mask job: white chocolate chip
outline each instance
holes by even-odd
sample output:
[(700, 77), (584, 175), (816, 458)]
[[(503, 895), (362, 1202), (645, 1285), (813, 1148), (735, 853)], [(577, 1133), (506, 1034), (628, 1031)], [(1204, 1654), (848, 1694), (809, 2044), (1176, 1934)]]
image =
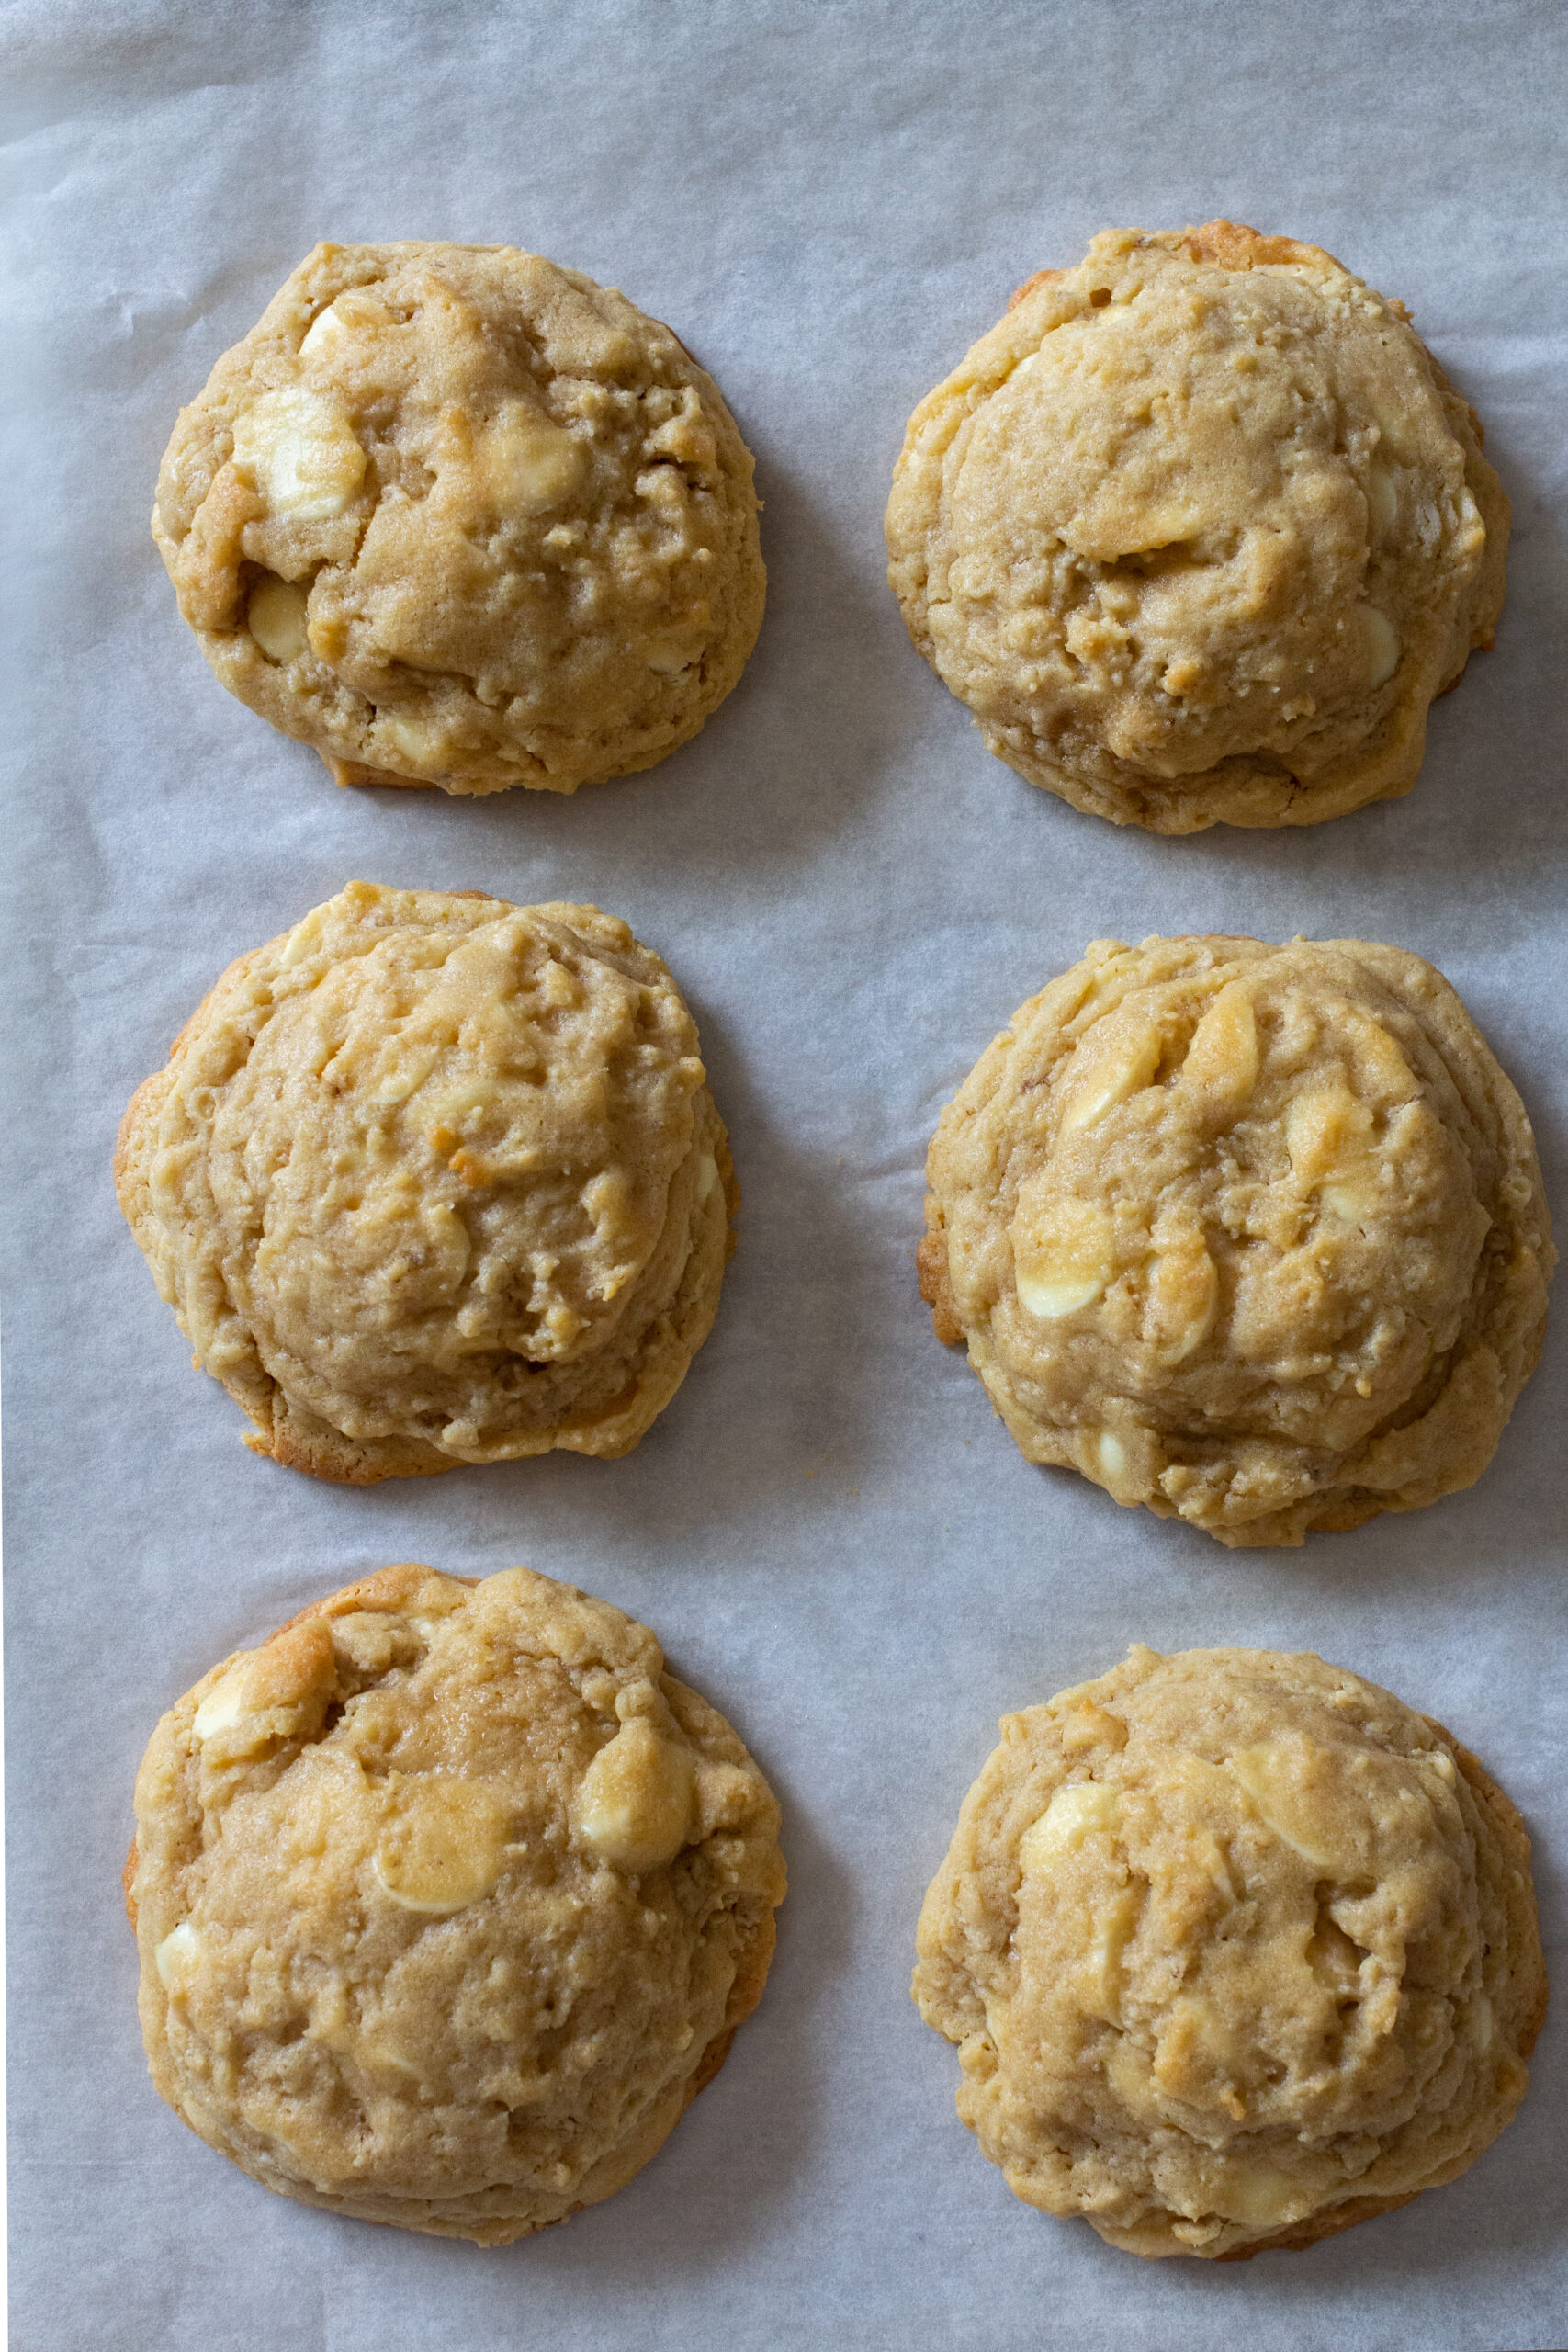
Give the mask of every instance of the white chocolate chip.
[(1089, 1975), (1094, 2013), (1114, 2026), (1121, 2027), (1122, 1955), (1136, 1920), (1139, 1903), (1137, 1892), (1130, 1886), (1122, 1888), (1098, 1911), (1094, 1939), (1089, 1954)]
[(315, 319), (302, 340), (299, 352), (302, 360), (315, 361), (323, 357), (329, 361), (340, 350), (348, 330), (365, 331), (393, 324), (390, 315), (367, 288), (348, 288)]
[(201, 1950), (198, 1936), (187, 1919), (176, 1926), (156, 1947), (153, 1957), (157, 1973), (165, 1989), (177, 1996), (200, 1959)]
[(696, 1194), (698, 1204), (706, 1204), (718, 1184), (719, 1179), (716, 1160), (711, 1153), (705, 1153), (700, 1157), (697, 1174)]
[(1348, 1227), (1360, 1227), (1376, 1210), (1381, 1197), (1375, 1178), (1370, 1171), (1363, 1182), (1339, 1182), (1323, 1186), (1319, 1193), (1319, 1209)]
[(319, 947), (321, 932), (321, 909), (312, 910), (299, 922), (289, 933), (279, 959), (279, 969), (291, 969)]
[(194, 1737), (203, 1741), (232, 1728), (246, 1711), (246, 1670), (249, 1661), (248, 1654), (216, 1684), (197, 1708), (192, 1724)]
[(1252, 2225), (1280, 2222), (1296, 2215), (1309, 2200), (1300, 2183), (1280, 2169), (1258, 2159), (1236, 2155), (1222, 2160), (1208, 2193), (1214, 2211), (1232, 2221)]
[(578, 1836), (598, 1860), (627, 1873), (641, 1873), (671, 1861), (688, 1839), (694, 1791), (694, 1760), (689, 1748), (665, 1737), (646, 1719), (633, 1716), (592, 1759), (580, 1786), (574, 1809)]
[(581, 440), (519, 401), (508, 401), (494, 423), (482, 428), (476, 436), (474, 458), (476, 472), (497, 509), (503, 514), (538, 514), (562, 503), (581, 483), (589, 467), (588, 450)]
[(299, 347), (301, 358), (315, 358), (340, 344), (346, 334), (345, 323), (334, 306), (329, 306), (314, 321), (302, 340)]
[(313, 1619), (288, 1626), (258, 1650), (241, 1654), (200, 1703), (192, 1717), (192, 1738), (214, 1749), (214, 1760), (228, 1765), (250, 1758), (283, 1740), (311, 1736), (324, 1714), (336, 1668), (331, 1634), (322, 1622)]
[(1128, 1729), (1125, 1721), (1091, 1702), (1077, 1702), (1061, 1720), (1061, 1737), (1064, 1752), (1070, 1757), (1089, 1747), (1104, 1746), (1117, 1751), (1127, 1744)]
[(1064, 1320), (1097, 1300), (1104, 1287), (1103, 1280), (1097, 1275), (1033, 1268), (1019, 1270), (1016, 1290), (1021, 1305), (1036, 1320)]
[(1062, 1133), (1068, 1135), (1089, 1129), (1111, 1109), (1148, 1084), (1158, 1067), (1163, 1045), (1159, 1031), (1151, 1024), (1139, 1023), (1131, 1035), (1107, 1039), (1101, 1048), (1075, 1056), (1075, 1084), (1062, 1120)]
[(1467, 489), (1461, 489), (1455, 503), (1459, 527), (1455, 545), (1464, 555), (1478, 555), (1485, 543), (1485, 527), (1471, 492)]
[(1392, 677), (1401, 659), (1401, 646), (1398, 634), (1390, 619), (1376, 606), (1367, 605), (1360, 607), (1362, 629), (1367, 650), (1370, 685), (1375, 689)]
[(1118, 1439), (1110, 1431), (1100, 1430), (1098, 1435), (1094, 1449), (1095, 1456), (1100, 1475), (1109, 1481), (1113, 1482), (1124, 1473), (1127, 1465), (1125, 1450)]
[(427, 1774), (406, 1783), (400, 1792), (396, 1815), (382, 1835), (376, 1859), (376, 1873), (383, 1889), (400, 1906), (418, 1913), (446, 1915), (486, 1896), (501, 1874), (509, 1820), (508, 1810), (487, 1787), (472, 1781)]
[(438, 771), (443, 763), (445, 755), (440, 740), (433, 729), (419, 720), (385, 710), (378, 710), (376, 732), (378, 748), (383, 742), (417, 772)]
[(1340, 1080), (1333, 1080), (1292, 1098), (1286, 1114), (1286, 1144), (1293, 1175), (1305, 1185), (1315, 1185), (1360, 1159), (1372, 1125), (1370, 1113)]
[(1110, 1281), (1114, 1269), (1111, 1219), (1097, 1204), (1068, 1196), (1050, 1201), (1032, 1214), (1021, 1204), (1012, 1227), (1017, 1296), (1027, 1312), (1038, 1319), (1058, 1321), (1094, 1303)]
[(1046, 1809), (1025, 1834), (1020, 1844), (1020, 1863), (1027, 1876), (1045, 1875), (1060, 1859), (1081, 1850), (1086, 1837), (1098, 1833), (1114, 1837), (1120, 1819), (1120, 1802), (1116, 1789), (1093, 1781), (1066, 1785), (1056, 1791)]
[(343, 514), (359, 490), (366, 469), (366, 454), (342, 405), (330, 398), (299, 385), (265, 393), (236, 419), (233, 430), (233, 460), (236, 471), (261, 493), (271, 514), (297, 523), (330, 519)]
[(1344, 1815), (1337, 1801), (1337, 1782), (1323, 1770), (1328, 1760), (1318, 1744), (1303, 1740), (1300, 1754), (1266, 1743), (1239, 1751), (1229, 1759), (1232, 1770), (1263, 1824), (1314, 1870), (1336, 1878), (1352, 1876), (1359, 1861), (1354, 1822)]
[(1392, 531), (1397, 519), (1399, 508), (1399, 489), (1397, 476), (1388, 464), (1374, 461), (1371, 467), (1367, 492), (1370, 523), (1374, 538), (1386, 537)]
[(1206, 1337), (1213, 1325), (1219, 1296), (1218, 1272), (1203, 1242), (1188, 1238), (1158, 1250), (1149, 1266), (1148, 1289), (1152, 1337), (1166, 1365), (1176, 1365), (1190, 1356)]
[(308, 649), (306, 590), (269, 573), (255, 584), (247, 605), (247, 627), (255, 643), (268, 660), (282, 666), (294, 661)]
[(1184, 1080), (1201, 1085), (1234, 1109), (1248, 1097), (1256, 1084), (1259, 1068), (1259, 1051), (1255, 1012), (1249, 991), (1241, 983), (1232, 982), (1224, 987), (1193, 1032), (1181, 1074)]

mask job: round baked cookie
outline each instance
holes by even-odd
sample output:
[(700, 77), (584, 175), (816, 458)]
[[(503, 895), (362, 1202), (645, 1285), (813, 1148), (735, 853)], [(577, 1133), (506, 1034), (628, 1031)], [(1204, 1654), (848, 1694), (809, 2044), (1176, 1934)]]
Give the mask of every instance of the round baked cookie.
[(588, 277), (511, 248), (414, 243), (316, 246), (178, 419), (161, 469), (152, 533), (204, 655), (224, 686), (281, 730), (315, 747), (340, 783), (434, 785), (451, 794), (482, 794), (518, 785), (559, 792), (653, 764), (695, 734), (738, 681), (761, 626), (764, 595), (751, 458), (716, 385), (671, 331)]
[(1223, 1648), (1163, 1657), (1138, 1645), (1112, 1673), (1006, 1718), (921, 1910), (913, 1994), (924, 2018), (960, 2050), (959, 2113), (1019, 2198), (1057, 2216), (1083, 2215), (1107, 2242), (1140, 2255), (1239, 2258), (1269, 2248), (1302, 2248), (1458, 2177), (1506, 2126), (1520, 2101), (1547, 1996), (1526, 1833), (1513, 1804), (1441, 1725), (1315, 1655)]
[(475, 1581), (409, 1565), (386, 1569), (311, 1606), (260, 1648), (229, 1657), (158, 1724), (141, 1768), (125, 1891), (140, 1949), (141, 2030), (156, 2089), (199, 2135), (265, 2187), (316, 2206), (426, 2233), (502, 2245), (611, 2195), (646, 2164), (722, 2062), (765, 1983), (784, 1884), (776, 1802), (743, 1744), (713, 1707), (667, 1672), (656, 1637), (615, 1609), (522, 1567)]
[(1179, 1517), (1229, 1545), (1298, 1544), (1309, 1529), (1349, 1529), (1382, 1510), (1411, 1510), (1472, 1483), (1485, 1467), (1540, 1351), (1553, 1251), (1532, 1135), (1522, 1103), (1450, 986), (1428, 964), (1401, 949), (1353, 940), (1272, 946), (1245, 937), (1094, 942), (1080, 963), (1020, 1008), (943, 1112), (928, 1155), (927, 1235), (919, 1250), (921, 1287), (942, 1340), (960, 1341), (1026, 1458), (1075, 1468), (1122, 1502)]
[(1491, 638), (1503, 598), (1509, 504), (1483, 451), (1480, 424), (1412, 330), (1404, 305), (1376, 294), (1320, 248), (1219, 220), (1180, 232), (1106, 232), (1075, 268), (1040, 272), (910, 419), (886, 514), (889, 578), (914, 643), (975, 717), (987, 748), (1025, 777), (1095, 815), (1159, 831), (1313, 823), (1411, 788), (1423, 758), (1427, 708)]
[(564, 1449), (611, 1457), (631, 1450), (674, 1393), (715, 1317), (738, 1193), (691, 1017), (667, 968), (619, 920), (575, 904), (515, 907), (479, 892), (400, 891), (354, 882), (285, 933), (230, 966), (176, 1039), (168, 1066), (140, 1087), (122, 1121), (114, 1170), (123, 1213), (197, 1356), (252, 1418), (251, 1448), (321, 1477), (357, 1484)]

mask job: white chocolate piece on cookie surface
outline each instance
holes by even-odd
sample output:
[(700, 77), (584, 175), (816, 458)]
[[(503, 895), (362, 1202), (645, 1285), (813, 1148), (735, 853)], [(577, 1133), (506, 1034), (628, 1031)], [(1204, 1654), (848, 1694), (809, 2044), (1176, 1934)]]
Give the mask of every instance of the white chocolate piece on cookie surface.
[(558, 792), (651, 765), (695, 734), (738, 681), (761, 624), (765, 590), (750, 456), (716, 387), (669, 329), (581, 274), (511, 248), (405, 243), (315, 248), (177, 421), (160, 474), (152, 533), (204, 656), (226, 687), (284, 732), (316, 747), (340, 782), (427, 784), (460, 796), (523, 786)]
[(1348, 1528), (1383, 1510), (1410, 1510), (1472, 1483), (1485, 1467), (1540, 1349), (1554, 1253), (1533, 1139), (1523, 1105), (1450, 987), (1417, 956), (1364, 941), (1266, 943), (1224, 937), (1095, 943), (1080, 963), (1021, 1009), (944, 1110), (928, 1156), (927, 1235), (919, 1250), (921, 1285), (943, 1340), (962, 1341), (1006, 1425), (1029, 1460), (1076, 1467), (1124, 1504), (1141, 1503), (1235, 1545), (1297, 1544), (1314, 1528)]
[(233, 464), (240, 481), (260, 493), (268, 514), (301, 523), (333, 519), (344, 512), (364, 481), (367, 459), (345, 409), (335, 399), (302, 386), (265, 392), (236, 418), (233, 433)]
[(259, 1648), (225, 1661), (163, 1717), (141, 1764), (126, 1895), (140, 1945), (141, 2025), (155, 2087), (203, 2138), (271, 2189), (353, 2217), (502, 2245), (610, 2195), (645, 2164), (724, 2058), (734, 2029), (761, 1996), (784, 1883), (776, 1804), (761, 1772), (724, 1718), (667, 1671), (654, 1635), (608, 1605), (522, 1568), (473, 1583), (412, 1564), (387, 1569), (316, 1604)]
[(959, 2048), (958, 2112), (1019, 2198), (1054, 2215), (1083, 2215), (1109, 2243), (1143, 2256), (1235, 2259), (1269, 2248), (1302, 2248), (1455, 2177), (1505, 2129), (1526, 2089), (1526, 2063), (1545, 2011), (1546, 1981), (1523, 1823), (1473, 1756), (1393, 1695), (1312, 1656), (1226, 1648), (1162, 1657), (1137, 1646), (1111, 1674), (1003, 1719), (1001, 1741), (970, 1792), (920, 1916), (913, 1995), (927, 2022)]

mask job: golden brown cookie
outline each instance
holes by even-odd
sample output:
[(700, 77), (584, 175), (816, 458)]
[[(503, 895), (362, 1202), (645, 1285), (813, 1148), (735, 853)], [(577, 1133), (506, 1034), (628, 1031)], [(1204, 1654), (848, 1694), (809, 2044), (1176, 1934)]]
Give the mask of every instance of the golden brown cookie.
[(636, 1444), (678, 1387), (714, 1319), (738, 1201), (724, 1128), (707, 1088), (694, 1023), (665, 966), (620, 922), (587, 906), (515, 907), (480, 893), (402, 892), (355, 882), (224, 973), (124, 1114), (115, 1164), (121, 1209), (204, 1369), (222, 1383), (255, 1423), (251, 1447), (320, 1477), (358, 1483), (564, 1450), (616, 1457)]
[(1026, 777), (1087, 811), (1161, 832), (1315, 822), (1412, 787), (1422, 760), (1427, 707), (1491, 639), (1503, 597), (1509, 504), (1482, 449), (1481, 425), (1410, 327), (1404, 305), (1376, 294), (1320, 248), (1220, 221), (1181, 232), (1100, 234), (1077, 267), (1039, 273), (910, 420), (886, 515), (889, 577), (914, 643), (975, 717), (987, 748)]
[(707, 1702), (668, 1673), (656, 1637), (615, 1609), (522, 1567), (475, 1582), (403, 1565), (318, 1601), (260, 1648), (226, 1657), (162, 1718), (141, 1765), (126, 1896), (141, 1950), (140, 2016), (157, 2090), (200, 2136), (265, 2186), (310, 2204), (430, 2233), (502, 2245), (613, 2194), (652, 2157), (761, 1996), (785, 1883), (774, 1797), (735, 1732)]
[(425, 784), (467, 796), (520, 785), (559, 792), (651, 765), (695, 734), (738, 681), (761, 624), (764, 593), (750, 457), (717, 388), (670, 330), (583, 275), (512, 248), (404, 243), (315, 248), (178, 419), (160, 475), (152, 533), (204, 655), (223, 684), (282, 731), (316, 747), (340, 783)]
[(1309, 2245), (1458, 2177), (1506, 2126), (1526, 2090), (1526, 2062), (1545, 2013), (1547, 1985), (1523, 1823), (1479, 1763), (1433, 1720), (1315, 1655), (1223, 1648), (1163, 1657), (1138, 1645), (1112, 1673), (1002, 1720), (1002, 1740), (966, 1798), (951, 1848), (922, 1908), (913, 1993), (924, 2018), (961, 2051), (960, 2114), (1020, 2199), (1060, 2216), (1083, 2215), (1107, 2242), (1140, 2255), (1227, 2258)]
[(1348, 1529), (1382, 1510), (1411, 1510), (1472, 1483), (1485, 1467), (1540, 1348), (1553, 1251), (1532, 1134), (1521, 1102), (1450, 986), (1418, 956), (1379, 944), (1201, 937), (1092, 944), (1082, 961), (1021, 1008), (944, 1110), (928, 1156), (927, 1237), (919, 1252), (922, 1288), (942, 1340), (963, 1340), (996, 1408), (1029, 1460), (1074, 1467), (1122, 1502), (1178, 1515), (1229, 1545), (1298, 1544), (1309, 1529)]

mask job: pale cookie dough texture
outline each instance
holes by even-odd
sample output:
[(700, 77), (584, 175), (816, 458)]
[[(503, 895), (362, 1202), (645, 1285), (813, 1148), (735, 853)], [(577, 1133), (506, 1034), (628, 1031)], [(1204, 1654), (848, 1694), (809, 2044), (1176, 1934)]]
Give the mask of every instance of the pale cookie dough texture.
[(719, 2065), (766, 1982), (784, 1882), (775, 1800), (739, 1737), (711, 1705), (668, 1673), (655, 1636), (612, 1607), (521, 1567), (477, 1582), (409, 1565), (387, 1569), (314, 1604), (260, 1648), (224, 1659), (162, 1718), (141, 1767), (126, 1892), (141, 1954), (141, 2024), (155, 2087), (199, 2136), (270, 2189), (341, 2213), (439, 2235), (502, 2245), (613, 2194), (646, 2164)]
[(511, 248), (404, 243), (315, 248), (177, 421), (160, 474), (152, 532), (205, 658), (228, 689), (285, 733), (314, 746), (340, 783), (427, 785), (467, 796), (519, 785), (558, 792), (651, 765), (694, 735), (737, 683), (760, 628), (765, 594), (750, 456), (716, 387), (671, 331), (581, 274)]
[(1530, 1125), (1519, 1099), (1450, 986), (1414, 954), (1354, 940), (1271, 946), (1245, 937), (1095, 942), (1082, 961), (1021, 1008), (943, 1112), (928, 1155), (927, 1235), (919, 1250), (921, 1283), (940, 1339), (964, 1342), (998, 1412), (1030, 1461), (1074, 1467), (1122, 1503), (1179, 1517), (1229, 1545), (1297, 1545), (1310, 1529), (1349, 1529), (1381, 1511), (1416, 1509), (1479, 1478), (1540, 1352), (1553, 1252)]
[(1512, 2120), (1547, 2000), (1525, 1827), (1512, 1804), (1442, 1727), (1382, 1690), (1313, 1656), (1225, 1648), (1163, 1657), (1138, 1646), (1114, 1672), (1003, 1720), (1002, 1740), (970, 1792), (920, 1917), (913, 1992), (925, 2019), (960, 2049), (959, 2113), (1019, 2198), (1052, 2214), (1085, 2217), (1108, 2243), (1140, 2255), (1237, 2259), (1269, 2248), (1299, 2249), (1457, 2177)]
[(1220, 821), (1255, 827), (1313, 823), (1411, 788), (1422, 761), (1427, 707), (1491, 638), (1503, 598), (1509, 505), (1483, 449), (1480, 424), (1412, 330), (1403, 305), (1376, 294), (1320, 248), (1218, 220), (1180, 233), (1104, 232), (1075, 268), (1040, 272), (910, 420), (886, 514), (889, 578), (914, 643), (975, 717), (987, 748), (1029, 780), (1111, 821), (1183, 834)]
[(356, 882), (224, 973), (124, 1114), (114, 1171), (122, 1210), (201, 1367), (223, 1384), (254, 1422), (252, 1448), (322, 1478), (358, 1483), (565, 1450), (614, 1457), (634, 1447), (678, 1387), (716, 1313), (738, 1193), (691, 1017), (665, 966), (617, 920), (581, 905), (513, 906), (480, 893), (402, 892)]

